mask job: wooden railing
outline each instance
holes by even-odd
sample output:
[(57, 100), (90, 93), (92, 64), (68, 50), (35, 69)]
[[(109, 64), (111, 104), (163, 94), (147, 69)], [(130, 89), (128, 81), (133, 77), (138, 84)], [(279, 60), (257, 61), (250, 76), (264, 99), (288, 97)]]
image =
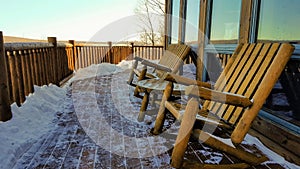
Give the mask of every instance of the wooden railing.
[(207, 80), (214, 82), (216, 81), (223, 70), (223, 69), (226, 65), (228, 61), (232, 55), (233, 54), (216, 53), (212, 53), (208, 52), (207, 55), (206, 67), (207, 75), (206, 77), (208, 78)]
[(148, 59), (160, 59), (163, 53), (163, 46), (135, 46), (135, 44), (119, 46), (112, 46), (111, 42), (104, 44), (78, 44), (73, 40), (71, 40), (67, 43), (58, 43), (55, 37), (48, 37), (48, 43), (4, 43), (2, 33), (0, 30), (0, 112), (0, 121), (8, 121), (11, 117), (10, 104), (15, 102), (19, 107), (24, 102), (27, 95), (34, 92), (34, 85), (42, 86), (52, 83), (58, 85), (66, 78), (71, 75), (80, 68), (84, 68), (94, 64), (105, 62), (116, 64), (123, 60), (129, 60), (138, 55), (139, 56)]
[(221, 63), (222, 67), (223, 68), (224, 68), (232, 55), (233, 54), (223, 54), (221, 53), (216, 56), (219, 58), (219, 59)]
[(113, 47), (109, 46), (104, 46), (93, 44), (88, 45), (84, 44), (77, 44), (73, 43), (74, 61), (71, 63), (73, 67), (71, 67), (75, 70), (79, 70), (78, 69), (87, 67), (93, 64), (98, 64), (102, 62), (107, 62), (111, 63), (111, 60), (109, 59), (111, 55), (110, 49)]
[(40, 86), (45, 84), (52, 83), (56, 81), (55, 77), (55, 70), (54, 66), (59, 66), (54, 62), (58, 61), (53, 57), (57, 57), (53, 53), (53, 49), (52, 45), (41, 44), (31, 45), (28, 44), (24, 45), (19, 44), (15, 45), (7, 44), (5, 46), (5, 58), (7, 62), (8, 86), (10, 98), (10, 103), (15, 101), (18, 105), (25, 101), (25, 96), (33, 92), (33, 85), (38, 85)]
[(132, 51), (133, 57), (138, 56), (147, 59), (152, 60), (156, 60), (161, 58), (163, 54), (164, 50), (164, 46), (148, 46), (134, 45), (132, 42)]

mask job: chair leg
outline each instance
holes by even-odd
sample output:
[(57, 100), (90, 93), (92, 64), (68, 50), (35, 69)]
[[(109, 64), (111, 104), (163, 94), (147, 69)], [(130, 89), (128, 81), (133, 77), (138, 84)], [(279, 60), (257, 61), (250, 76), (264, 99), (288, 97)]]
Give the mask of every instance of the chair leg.
[(158, 98), (158, 94), (154, 92), (152, 94), (152, 99), (150, 103), (150, 104), (152, 107), (156, 107), (156, 103), (155, 102)]
[(181, 167), (183, 163), (183, 159), (188, 143), (194, 124), (196, 120), (196, 115), (199, 109), (198, 108), (199, 103), (198, 99), (194, 98), (190, 99), (187, 105), (185, 113), (183, 115), (182, 121), (180, 127), (177, 138), (176, 139), (175, 145), (172, 153), (171, 162), (172, 167), (179, 168)]
[(160, 133), (162, 129), (164, 123), (165, 117), (165, 103), (171, 96), (173, 89), (173, 83), (171, 82), (169, 82), (165, 89), (160, 105), (158, 113), (156, 119), (154, 128), (152, 132), (152, 133), (156, 135)]
[(134, 96), (139, 98), (140, 97), (139, 92), (140, 91), (139, 86), (136, 86), (134, 92)]
[(134, 74), (134, 69), (138, 68), (137, 67), (138, 61), (136, 60), (134, 60), (131, 72), (130, 73), (129, 78), (127, 82), (127, 83), (131, 85), (134, 77), (135, 72)]
[(145, 90), (143, 98), (141, 105), (141, 106), (138, 117), (138, 121), (140, 122), (144, 121), (144, 119), (146, 111), (149, 101), (149, 99), (150, 91), (146, 90)]
[[(138, 81), (145, 79), (145, 78), (147, 71), (147, 67), (145, 66), (143, 66), (142, 70), (138, 78)], [(134, 92), (134, 96), (138, 97), (139, 95), (139, 86), (136, 86)]]

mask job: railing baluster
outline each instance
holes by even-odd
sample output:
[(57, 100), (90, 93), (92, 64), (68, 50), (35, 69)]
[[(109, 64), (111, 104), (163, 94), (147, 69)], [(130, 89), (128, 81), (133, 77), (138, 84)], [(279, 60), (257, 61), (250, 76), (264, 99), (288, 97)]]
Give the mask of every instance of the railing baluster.
[(18, 84), (17, 80), (18, 80), (16, 69), (15, 58), (14, 53), (10, 51), (8, 51), (8, 58), (10, 73), (11, 77), (12, 91), (12, 98), (14, 99), (11, 99), (17, 103), (17, 105), (20, 105), (19, 100), (20, 100), (19, 97), (19, 93)]
[(21, 62), (22, 71), (23, 83), (24, 87), (23, 85), (24, 97), (30, 93), (29, 88), (29, 84), (30, 84), (27, 74), (28, 70), (26, 62), (26, 54), (25, 50), (20, 50), (22, 51), (19, 51)]
[(30, 60), (28, 50), (23, 50), (24, 56), (23, 55), (24, 61), (25, 67), (26, 67), (24, 71), (23, 69), (23, 74), (25, 71), (25, 77), (27, 80), (27, 82), (24, 82), (25, 86), (26, 86), (25, 89), (26, 89), (25, 91), (25, 95), (29, 95), (28, 94), (33, 92), (33, 90), (31, 86), (33, 86), (31, 75), (31, 73)]
[(21, 53), (19, 50), (15, 52), (16, 62), (16, 68), (18, 80), (17, 79), (19, 91), (19, 103), (23, 103), (25, 101), (24, 86), (23, 76), (22, 67), (21, 57)]

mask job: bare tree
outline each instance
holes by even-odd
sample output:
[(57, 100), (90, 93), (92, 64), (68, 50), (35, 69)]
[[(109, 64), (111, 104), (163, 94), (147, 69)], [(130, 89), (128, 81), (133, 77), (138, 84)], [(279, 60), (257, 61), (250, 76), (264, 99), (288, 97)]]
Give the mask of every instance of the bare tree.
[(149, 44), (154, 45), (163, 43), (164, 25), (164, 17), (165, 7), (164, 0), (139, 0), (139, 1), (136, 8), (135, 7), (135, 12), (141, 22), (139, 24), (141, 29), (140, 40), (145, 44)]

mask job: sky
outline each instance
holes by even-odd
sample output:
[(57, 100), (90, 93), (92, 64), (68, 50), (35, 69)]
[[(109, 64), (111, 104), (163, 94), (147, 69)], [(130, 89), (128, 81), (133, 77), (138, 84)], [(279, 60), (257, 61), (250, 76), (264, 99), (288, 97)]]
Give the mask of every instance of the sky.
[(42, 39), (46, 39), (51, 36), (57, 37), (58, 40), (83, 40), (87, 41), (99, 31), (108, 25), (125, 17), (134, 15), (134, 9), (136, 6), (138, 0), (90, 0), (86, 1), (80, 0), (46, 0), (42, 1), (36, 0), (0, 0), (1, 4), (0, 17), (0, 31), (2, 31), (5, 36), (15, 36), (27, 38)]

